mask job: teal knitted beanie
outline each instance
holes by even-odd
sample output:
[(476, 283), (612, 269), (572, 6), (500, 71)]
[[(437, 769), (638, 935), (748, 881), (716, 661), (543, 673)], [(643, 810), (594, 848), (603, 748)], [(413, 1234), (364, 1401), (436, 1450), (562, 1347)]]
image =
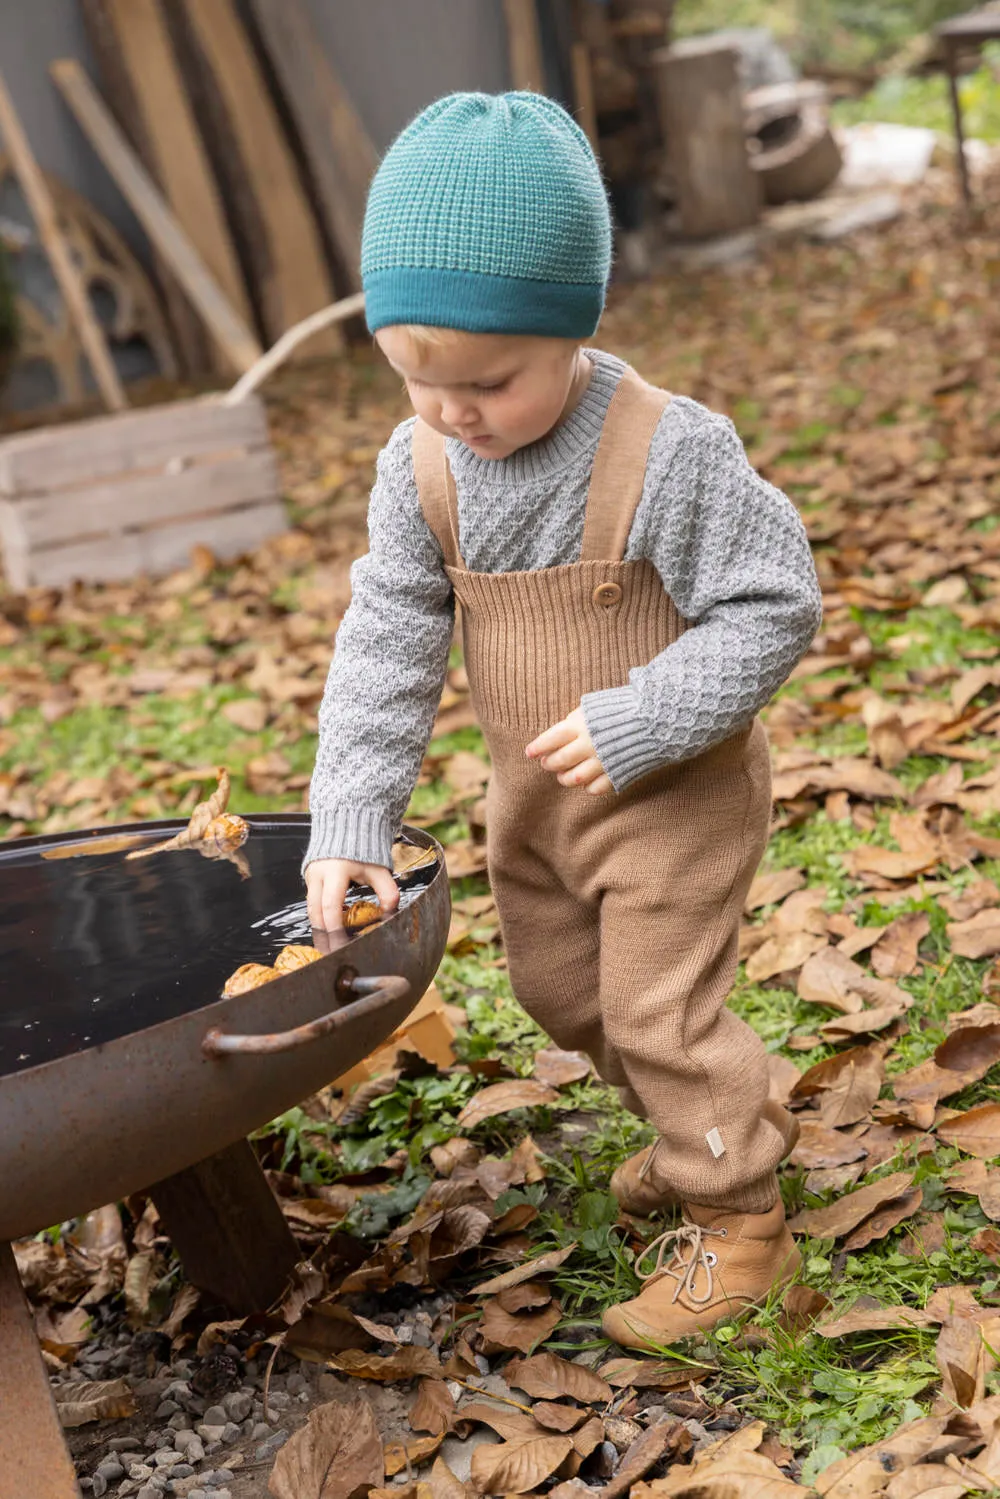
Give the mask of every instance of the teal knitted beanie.
[(457, 92), (427, 107), (390, 146), (371, 185), (364, 223), (361, 264), (368, 328), (373, 332), (389, 324), (415, 323), (470, 331), (587, 338), (595, 331), (602, 311), (611, 258), (610, 214), (599, 168), (586, 137), (563, 108), (548, 98), (523, 91), (496, 95)]

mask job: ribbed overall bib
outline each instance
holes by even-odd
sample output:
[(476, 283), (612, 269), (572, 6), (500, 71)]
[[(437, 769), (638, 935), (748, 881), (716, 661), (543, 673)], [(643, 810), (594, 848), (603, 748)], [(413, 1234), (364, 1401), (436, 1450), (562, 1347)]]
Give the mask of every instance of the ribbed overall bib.
[(669, 397), (627, 371), (611, 401), (593, 465), (580, 562), (527, 572), (477, 573), (466, 570), (460, 552), (457, 497), (442, 437), (418, 419), (413, 436), (414, 471), (423, 514), (439, 542), (461, 614), (470, 693), (492, 757), (493, 773), (487, 799), (488, 862), (514, 991), (519, 1001), (560, 1047), (588, 1052), (601, 1076), (662, 1133), (656, 1171), (683, 1200), (754, 1212), (766, 1211), (776, 1198), (775, 1169), (783, 1153), (779, 1109), (768, 1103), (768, 1072), (764, 1044), (725, 1004), (736, 972), (740, 911), (767, 840), (771, 805), (768, 749), (759, 721), (697, 757), (641, 778), (618, 795), (596, 796), (565, 786), (525, 755), (526, 744), (578, 707), (584, 693), (627, 685), (630, 668), (644, 665), (677, 640), (685, 627), (652, 562), (622, 560), (643, 485), (650, 441)]

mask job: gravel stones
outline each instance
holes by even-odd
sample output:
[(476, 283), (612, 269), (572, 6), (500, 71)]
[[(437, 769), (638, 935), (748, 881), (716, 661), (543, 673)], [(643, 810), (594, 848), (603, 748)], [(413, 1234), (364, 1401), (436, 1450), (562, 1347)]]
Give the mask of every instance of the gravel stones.
[(253, 1405), (253, 1397), (251, 1392), (243, 1390), (225, 1395), (222, 1404), (227, 1421), (239, 1424), (246, 1420), (250, 1416)]

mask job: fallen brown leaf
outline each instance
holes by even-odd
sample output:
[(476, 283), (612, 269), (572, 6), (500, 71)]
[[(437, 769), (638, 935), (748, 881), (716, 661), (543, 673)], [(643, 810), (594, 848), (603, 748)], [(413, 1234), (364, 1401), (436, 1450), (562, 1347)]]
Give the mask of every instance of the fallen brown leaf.
[(552, 1290), (550, 1285), (533, 1279), (497, 1292), (497, 1300), (506, 1312), (513, 1314), (546, 1305), (552, 1300)]
[(749, 913), (763, 906), (779, 902), (792, 893), (806, 885), (805, 871), (799, 867), (776, 871), (770, 871), (758, 874), (752, 882), (744, 907), (745, 912)]
[(346, 1349), (335, 1354), (329, 1361), (337, 1368), (355, 1378), (368, 1379), (381, 1383), (403, 1382), (419, 1376), (442, 1377), (442, 1370), (436, 1354), (429, 1348), (408, 1345), (393, 1351), (390, 1355), (382, 1356), (355, 1349)]
[(921, 941), (930, 933), (930, 920), (925, 912), (913, 912), (897, 917), (889, 926), (871, 951), (871, 963), (876, 974), (883, 979), (903, 977), (913, 974), (918, 966), (918, 948)]
[(582, 1079), (590, 1074), (592, 1067), (590, 1059), (581, 1052), (563, 1051), (557, 1048), (548, 1048), (536, 1052), (534, 1074), (539, 1081), (557, 1088)]
[(965, 1152), (988, 1160), (1000, 1155), (1000, 1104), (989, 1103), (969, 1110), (939, 1125), (937, 1132), (939, 1138)]
[(624, 1389), (633, 1386), (637, 1389), (673, 1390), (703, 1379), (711, 1371), (704, 1367), (686, 1363), (621, 1357), (609, 1361), (601, 1366), (599, 1373), (614, 1389)]
[(868, 1153), (861, 1142), (826, 1126), (818, 1120), (803, 1118), (800, 1122), (800, 1137), (790, 1157), (791, 1163), (811, 1169), (818, 1167), (829, 1167), (848, 1164), (863, 1159)]
[(444, 1433), (440, 1432), (432, 1435), (406, 1441), (386, 1444), (384, 1451), (385, 1477), (392, 1477), (404, 1471), (409, 1472), (437, 1452), (444, 1438)]
[(586, 1412), (579, 1407), (548, 1401), (540, 1401), (533, 1404), (532, 1411), (534, 1418), (539, 1424), (547, 1429), (568, 1434), (581, 1424), (586, 1416)]
[(878, 1307), (856, 1307), (835, 1318), (822, 1320), (816, 1324), (815, 1331), (825, 1338), (837, 1338), (858, 1332), (889, 1331), (901, 1328), (922, 1328), (934, 1325), (938, 1319), (931, 1314), (921, 1309), (902, 1306)]
[(974, 959), (979, 959), (1000, 954), (1000, 909), (984, 909), (967, 920), (948, 923), (946, 932), (954, 953), (959, 956)]
[(438, 1379), (423, 1378), (420, 1383), (417, 1398), (410, 1410), (409, 1420), (412, 1430), (426, 1432), (432, 1435), (442, 1435), (451, 1429), (456, 1411), (454, 1399), (446, 1383)]
[(471, 1129), (491, 1117), (518, 1109), (549, 1105), (559, 1102), (560, 1094), (543, 1082), (527, 1079), (512, 1079), (488, 1086), (477, 1093), (465, 1105), (458, 1116), (457, 1123), (460, 1128)]
[(859, 1225), (844, 1241), (843, 1250), (853, 1252), (883, 1238), (894, 1228), (920, 1210), (923, 1200), (923, 1190), (918, 1185), (899, 1197), (879, 1208)]
[(467, 1499), (472, 1490), (457, 1477), (441, 1456), (435, 1460), (427, 1479), (427, 1485), (430, 1491), (431, 1499)]
[(806, 1233), (815, 1238), (840, 1238), (848, 1234), (879, 1208), (902, 1197), (911, 1190), (913, 1179), (913, 1172), (898, 1172), (846, 1195), (825, 1207), (803, 1210), (790, 1221), (789, 1227), (793, 1233)]
[(510, 1364), (505, 1372), (509, 1383), (523, 1390), (536, 1399), (555, 1400), (567, 1396), (585, 1403), (606, 1402), (611, 1398), (611, 1388), (604, 1378), (581, 1365), (569, 1362), (551, 1353), (542, 1353)]
[(87, 1381), (55, 1386), (53, 1390), (60, 1424), (65, 1428), (71, 1429), (102, 1420), (115, 1420), (134, 1416), (137, 1410), (135, 1399), (127, 1380), (121, 1378), (113, 1380), (93, 1382)]
[(366, 1399), (359, 1398), (346, 1403), (332, 1402), (317, 1407), (309, 1414), (306, 1426), (294, 1434), (278, 1453), (268, 1486), (269, 1492), (276, 1499), (352, 1499), (357, 1493), (382, 1484), (384, 1473), (382, 1445), (372, 1408)]
[(1000, 1265), (1000, 1231), (992, 1227), (987, 1227), (977, 1231), (969, 1240), (970, 1246), (978, 1252), (984, 1255), (995, 1263)]
[(516, 1286), (557, 1268), (564, 1263), (577, 1248), (576, 1242), (559, 1250), (551, 1251), (527, 1260), (522, 1264), (500, 1275), (483, 1282), (472, 1288), (472, 1294), (481, 1295), (491, 1295)]
[(799, 969), (817, 950), (826, 946), (826, 936), (805, 931), (778, 932), (770, 938), (746, 960), (746, 976), (750, 982), (761, 983), (781, 973)]
[(520, 1494), (530, 1492), (552, 1475), (574, 1448), (571, 1436), (547, 1434), (523, 1441), (480, 1446), (473, 1453), (471, 1463), (471, 1479), (477, 1490), (485, 1494)]
[(562, 1314), (560, 1304), (554, 1303), (536, 1311), (511, 1315), (496, 1300), (492, 1300), (485, 1307), (480, 1325), (482, 1336), (490, 1346), (486, 1351), (501, 1349), (513, 1349), (527, 1355), (533, 1348), (547, 1339), (561, 1320)]
[(988, 908), (1000, 906), (1000, 888), (991, 880), (980, 878), (971, 883), (961, 895), (940, 897), (939, 903), (954, 922), (964, 922)]

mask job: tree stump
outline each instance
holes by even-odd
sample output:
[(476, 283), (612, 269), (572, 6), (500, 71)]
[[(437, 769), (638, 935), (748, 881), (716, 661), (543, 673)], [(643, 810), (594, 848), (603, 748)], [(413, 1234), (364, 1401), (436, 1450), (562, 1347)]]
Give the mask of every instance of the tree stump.
[(762, 189), (751, 167), (746, 143), (738, 51), (706, 37), (681, 41), (655, 55), (663, 128), (675, 180), (683, 234), (688, 238), (697, 239), (738, 232), (758, 222)]

